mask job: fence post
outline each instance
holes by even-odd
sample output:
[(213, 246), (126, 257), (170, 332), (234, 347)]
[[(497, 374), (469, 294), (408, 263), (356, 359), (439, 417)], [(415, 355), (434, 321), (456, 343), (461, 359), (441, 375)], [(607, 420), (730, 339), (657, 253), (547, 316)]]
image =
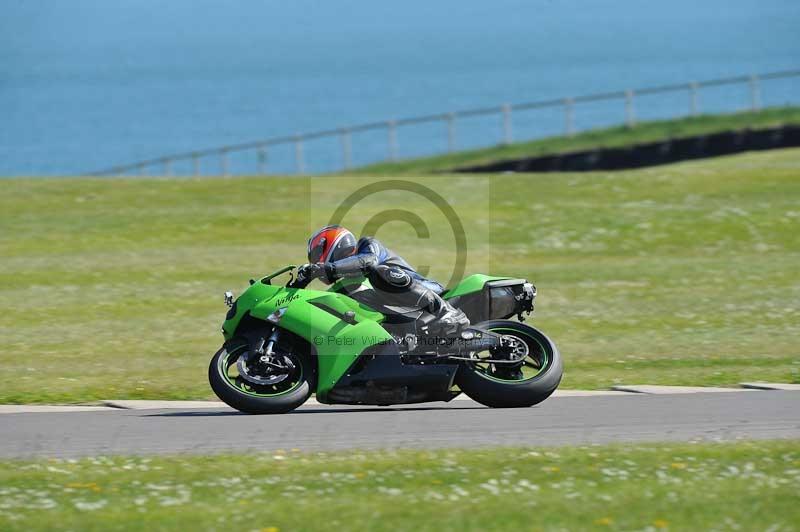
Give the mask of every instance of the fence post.
[(761, 106), (760, 86), (759, 77), (756, 75), (751, 75), (749, 79), (749, 83), (751, 100), (751, 110), (755, 112), (760, 110)]
[(305, 163), (304, 159), (303, 138), (300, 134), (295, 137), (295, 153), (296, 173), (302, 176), (305, 172)]
[(258, 148), (257, 154), (258, 166), (258, 174), (262, 175), (266, 174), (267, 170), (267, 151), (266, 146), (263, 145)]
[(634, 91), (629, 89), (625, 91), (625, 103), (626, 125), (630, 128), (636, 126), (636, 121), (634, 105)]
[(391, 120), (386, 123), (388, 131), (388, 145), (389, 159), (394, 162), (397, 158), (397, 146), (396, 123), (394, 120)]
[(222, 176), (227, 178), (228, 174), (228, 149), (221, 149), (219, 153), (220, 153), (220, 160)]
[(195, 176), (199, 176), (199, 157), (197, 153), (193, 153), (192, 156), (192, 161), (193, 175)]
[(575, 131), (574, 124), (574, 102), (573, 98), (565, 98), (564, 101), (565, 125), (565, 132), (566, 136), (570, 137), (574, 136)]
[(503, 144), (507, 145), (513, 143), (512, 117), (511, 113), (512, 111), (510, 104), (502, 104), (501, 110), (503, 117)]
[(690, 116), (696, 116), (698, 113), (698, 83), (693, 81), (688, 84), (689, 96), (689, 112)]
[(340, 139), (342, 151), (342, 155), (343, 165), (344, 170), (349, 170), (351, 167), (351, 156), (352, 152), (351, 133), (349, 129), (345, 128), (340, 130)]
[(448, 113), (445, 118), (447, 124), (448, 146), (448, 152), (452, 152), (455, 151), (455, 141), (456, 143), (455, 134), (455, 113)]
[(170, 158), (165, 158), (163, 159), (164, 171), (164, 175), (167, 176), (171, 176), (172, 174), (172, 159)]

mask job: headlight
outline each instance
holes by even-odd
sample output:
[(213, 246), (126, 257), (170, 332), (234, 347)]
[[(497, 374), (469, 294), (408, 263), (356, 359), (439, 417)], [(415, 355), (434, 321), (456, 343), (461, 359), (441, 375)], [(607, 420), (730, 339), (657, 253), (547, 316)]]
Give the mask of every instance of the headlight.
[(280, 321), (282, 317), (285, 313), (287, 308), (283, 307), (276, 310), (267, 317), (267, 321), (277, 325)]

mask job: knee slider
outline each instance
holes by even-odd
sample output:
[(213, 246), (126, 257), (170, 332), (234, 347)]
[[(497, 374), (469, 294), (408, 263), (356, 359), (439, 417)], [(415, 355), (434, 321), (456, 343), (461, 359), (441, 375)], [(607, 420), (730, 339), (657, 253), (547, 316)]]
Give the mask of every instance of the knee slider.
[(383, 289), (389, 291), (403, 290), (408, 288), (412, 284), (412, 279), (406, 271), (400, 268), (381, 265), (374, 269), (371, 281), (376, 288)]

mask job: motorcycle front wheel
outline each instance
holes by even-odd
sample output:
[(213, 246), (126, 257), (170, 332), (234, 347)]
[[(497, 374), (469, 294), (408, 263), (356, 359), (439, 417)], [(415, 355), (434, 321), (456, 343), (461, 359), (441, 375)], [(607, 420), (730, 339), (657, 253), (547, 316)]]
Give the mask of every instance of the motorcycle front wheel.
[(255, 365), (240, 364), (240, 357), (246, 357), (249, 346), (246, 342), (237, 343), (231, 342), (219, 350), (210, 361), (208, 373), (209, 382), (217, 397), (236, 410), (250, 414), (276, 414), (285, 413), (295, 409), (304, 403), (311, 395), (315, 387), (316, 369), (313, 358), (307, 353), (297, 352), (285, 353), (279, 368), (270, 367), (259, 373)]
[(563, 375), (563, 361), (555, 343), (539, 330), (526, 324), (507, 320), (492, 320), (475, 325), (503, 336), (503, 346), (483, 352), (473, 353), (470, 360), (463, 363), (456, 376), (456, 383), (463, 392), (472, 399), (486, 406), (499, 408), (508, 407), (529, 407), (544, 401), (557, 389)]

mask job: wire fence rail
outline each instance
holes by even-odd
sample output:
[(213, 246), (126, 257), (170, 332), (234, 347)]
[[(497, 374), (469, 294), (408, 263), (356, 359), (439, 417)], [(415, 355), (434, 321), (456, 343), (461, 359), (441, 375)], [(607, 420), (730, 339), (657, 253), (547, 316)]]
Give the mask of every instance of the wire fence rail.
[[(624, 125), (634, 127), (637, 121), (635, 101), (638, 96), (680, 92), (686, 92), (688, 116), (697, 116), (700, 111), (700, 89), (730, 85), (745, 85), (749, 91), (749, 108), (755, 112), (762, 108), (762, 83), (771, 80), (800, 77), (800, 69), (797, 69), (649, 87), (513, 104), (509, 103), (494, 106), (359, 124), (344, 127), (270, 138), (249, 142), (173, 154), (116, 166), (88, 173), (88, 175), (172, 175), (176, 162), (190, 163), (191, 175), (201, 176), (201, 162), (217, 158), (220, 175), (230, 176), (229, 154), (240, 152), (253, 152), (256, 158), (257, 172), (267, 174), (268, 151), (275, 146), (294, 145), (294, 169), (296, 174), (305, 174), (306, 168), (304, 144), (311, 140), (338, 136), (341, 153), (341, 169), (346, 171), (353, 167), (353, 134), (367, 131), (386, 130), (386, 154), (383, 161), (398, 161), (398, 129), (405, 126), (439, 122), (445, 126), (447, 153), (457, 150), (456, 133), (458, 120), (469, 117), (497, 115), (500, 121), (502, 136), (500, 144), (514, 143), (513, 120), (514, 112), (550, 108), (562, 108), (564, 120), (563, 131), (566, 136), (572, 136), (578, 132), (575, 123), (576, 107), (581, 104), (604, 101), (619, 100), (624, 103)], [(485, 144), (497, 143), (497, 138)]]

